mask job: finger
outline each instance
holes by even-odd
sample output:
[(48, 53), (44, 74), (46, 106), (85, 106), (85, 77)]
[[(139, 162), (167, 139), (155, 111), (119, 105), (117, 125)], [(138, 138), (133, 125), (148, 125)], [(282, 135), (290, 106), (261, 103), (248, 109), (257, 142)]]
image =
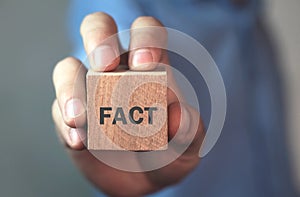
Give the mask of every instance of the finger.
[[(166, 166), (156, 170), (147, 172), (146, 173), (149, 179), (159, 185), (163, 187), (167, 185), (174, 184), (185, 177), (199, 162), (199, 158), (198, 154), (204, 137), (204, 131), (202, 122), (199, 115), (196, 110), (195, 110), (186, 104), (177, 102), (168, 105), (168, 123), (169, 139), (173, 142), (169, 142), (167, 151), (154, 151), (146, 157), (138, 157), (141, 165), (146, 167), (152, 165), (154, 166), (158, 164), (157, 162), (174, 160), (176, 157), (176, 161), (170, 163)], [(178, 171), (173, 169), (181, 169)]]
[(154, 69), (159, 62), (166, 63), (166, 53), (164, 49), (166, 47), (167, 39), (167, 32), (161, 23), (156, 19), (152, 17), (147, 17), (143, 16), (145, 17), (140, 17), (135, 20), (132, 25), (131, 30), (130, 52), (129, 57), (129, 66), (131, 70), (150, 70)]
[(83, 127), (86, 122), (86, 103), (85, 80), (86, 70), (80, 61), (74, 58), (70, 57), (59, 62), (56, 66), (53, 72), (53, 81), (55, 89), (57, 101), (64, 121), (67, 126), (74, 128), (79, 127)]
[(205, 134), (204, 129), (203, 123), (200, 117), (200, 115), (196, 110), (184, 103), (181, 103), (177, 102), (170, 105), (169, 104), (168, 111), (168, 121), (169, 139), (175, 140), (176, 144), (190, 144), (191, 149), (192, 147), (193, 152), (198, 152), (203, 139)]
[(93, 70), (98, 71), (110, 71), (115, 69), (118, 65), (120, 61), (119, 52), (119, 45), (118, 41), (117, 36), (111, 36), (117, 33), (117, 27), (112, 17), (106, 14), (101, 12), (97, 12), (86, 16), (83, 20), (80, 29), (85, 49), (90, 61), (91, 66)]
[(84, 148), (84, 144), (83, 142), (85, 139), (85, 133), (83, 129), (79, 128), (72, 128), (66, 125), (63, 120), (59, 107), (57, 100), (56, 99), (53, 103), (52, 108), (52, 115), (56, 128), (57, 133), (60, 140), (63, 144), (65, 144), (71, 148), (71, 149), (80, 150)]

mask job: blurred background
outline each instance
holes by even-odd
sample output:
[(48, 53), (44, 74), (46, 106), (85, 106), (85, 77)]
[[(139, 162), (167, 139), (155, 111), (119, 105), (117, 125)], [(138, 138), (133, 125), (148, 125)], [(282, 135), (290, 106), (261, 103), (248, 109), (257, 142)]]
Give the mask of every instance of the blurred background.
[[(25, 1), (11, 0), (0, 0), (0, 58), (1, 62), (0, 77), (0, 90), (1, 94), (0, 111), (1, 136), (0, 141), (1, 158), (0, 163), (0, 196), (83, 196), (92, 196), (93, 191), (91, 186), (81, 175), (74, 166), (57, 139), (52, 122), (50, 109), (54, 95), (52, 84), (52, 70), (56, 62), (71, 54), (71, 44), (68, 39), (65, 25), (69, 1), (65, 0), (55, 1), (47, 1), (29, 0)], [(296, 187), (300, 188), (300, 136), (300, 64), (300, 11), (300, 0), (268, 0), (266, 8), (266, 19), (275, 37), (282, 62), (281, 72), (284, 76), (284, 82), (289, 124), (288, 132), (289, 148), (292, 154), (292, 166)]]

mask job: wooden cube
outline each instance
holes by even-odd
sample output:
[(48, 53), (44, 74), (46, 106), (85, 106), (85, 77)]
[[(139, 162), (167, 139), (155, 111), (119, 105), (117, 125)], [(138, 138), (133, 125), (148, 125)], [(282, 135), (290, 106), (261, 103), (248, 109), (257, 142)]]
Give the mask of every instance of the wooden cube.
[(168, 140), (167, 96), (167, 74), (164, 68), (160, 67), (155, 70), (146, 72), (140, 71), (130, 71), (123, 68), (113, 72), (96, 72), (89, 70), (87, 74), (87, 113), (88, 123), (87, 146), (88, 150), (119, 150), (142, 151), (163, 150), (167, 149)]

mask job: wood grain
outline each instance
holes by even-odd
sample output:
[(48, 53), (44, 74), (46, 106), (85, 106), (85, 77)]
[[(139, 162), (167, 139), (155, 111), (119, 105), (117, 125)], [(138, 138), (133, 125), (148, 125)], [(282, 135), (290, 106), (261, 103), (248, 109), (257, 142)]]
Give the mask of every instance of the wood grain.
[[(167, 127), (167, 75), (165, 69), (159, 68), (153, 71), (143, 72), (123, 70), (124, 69), (113, 72), (96, 72), (89, 70), (87, 74), (87, 103), (88, 123), (87, 148), (91, 150), (123, 150), (140, 151), (163, 150), (167, 149), (168, 138)], [(111, 117), (102, 118), (104, 124), (100, 124), (100, 107), (111, 107), (111, 109), (104, 112)], [(117, 120), (113, 125), (113, 121), (116, 111), (121, 108), (124, 113), (125, 121), (118, 119), (122, 114), (118, 113)], [(139, 107), (143, 112), (135, 110), (131, 120), (129, 114), (131, 107)], [(152, 116), (149, 120), (150, 111), (144, 110), (150, 107), (157, 109), (152, 111)], [(130, 121), (132, 120), (143, 120), (140, 124)]]

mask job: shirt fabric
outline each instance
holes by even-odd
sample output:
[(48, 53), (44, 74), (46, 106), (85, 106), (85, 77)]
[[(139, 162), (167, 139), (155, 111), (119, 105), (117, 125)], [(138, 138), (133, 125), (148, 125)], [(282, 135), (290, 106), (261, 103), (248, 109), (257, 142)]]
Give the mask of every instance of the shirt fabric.
[[(191, 36), (200, 42), (208, 51), (215, 61), (222, 75), (225, 84), (227, 96), (227, 114), (225, 124), (220, 137), (212, 150), (200, 162), (197, 168), (178, 185), (169, 187), (150, 196), (161, 197), (173, 196), (232, 197), (269, 197), (296, 196), (291, 180), (285, 140), (285, 130), (280, 79), (277, 66), (276, 54), (273, 50), (262, 21), (263, 13), (263, 7), (262, 2), (255, 0), (242, 0), (238, 1), (228, 0), (163, 0), (159, 1), (135, 0), (118, 1), (114, 0), (90, 0), (86, 1), (78, 0), (73, 0), (70, 6), (69, 15), (67, 22), (71, 40), (74, 44), (74, 53), (79, 59), (85, 56), (79, 30), (80, 24), (84, 16), (93, 12), (103, 11), (111, 15), (115, 20), (119, 30), (129, 29), (132, 23), (137, 16), (149, 15), (158, 18), (165, 26), (179, 30)], [(204, 82), (200, 80), (195, 86), (203, 94), (200, 101), (201, 115), (205, 123), (209, 124), (210, 107), (209, 96)], [(171, 65), (179, 68), (188, 63), (171, 54)], [(99, 192), (98, 196), (103, 196)]]

